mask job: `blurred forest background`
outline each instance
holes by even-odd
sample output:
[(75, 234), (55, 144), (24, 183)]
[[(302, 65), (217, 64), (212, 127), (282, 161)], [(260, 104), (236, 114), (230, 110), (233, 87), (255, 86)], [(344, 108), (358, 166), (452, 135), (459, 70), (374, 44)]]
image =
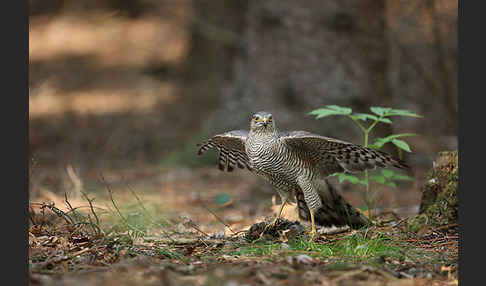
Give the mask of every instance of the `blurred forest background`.
[[(118, 181), (131, 183), (137, 191), (154, 190), (153, 194), (160, 194), (173, 182), (185, 182), (185, 187), (170, 187), (175, 194), (186, 192), (197, 197), (207, 189), (207, 184), (220, 179), (225, 184), (223, 188), (236, 188), (235, 199), (252, 201), (255, 192), (269, 199), (274, 193), (252, 175), (243, 171), (219, 175), (214, 156), (196, 157), (196, 143), (214, 134), (234, 129), (247, 129), (249, 117), (253, 111), (267, 110), (273, 113), (279, 128), (283, 130), (304, 130), (356, 143), (362, 143), (361, 131), (346, 118), (332, 117), (318, 120), (308, 115), (310, 111), (331, 104), (346, 106), (358, 112), (368, 112), (370, 106), (386, 106), (422, 114), (423, 118), (395, 118), (394, 125), (382, 125), (377, 135), (411, 132), (421, 136), (406, 138), (414, 153), (403, 154), (412, 167), (416, 182), (395, 195), (410, 198), (400, 203), (418, 205), (421, 185), (438, 151), (457, 149), (458, 111), (458, 76), (457, 1), (447, 0), (352, 0), (306, 1), (274, 0), (261, 1), (189, 0), (29, 0), (30, 26), (29, 131), (31, 199), (83, 189), (88, 192), (102, 188), (100, 173), (116, 189)], [(396, 155), (393, 148), (384, 149)]]

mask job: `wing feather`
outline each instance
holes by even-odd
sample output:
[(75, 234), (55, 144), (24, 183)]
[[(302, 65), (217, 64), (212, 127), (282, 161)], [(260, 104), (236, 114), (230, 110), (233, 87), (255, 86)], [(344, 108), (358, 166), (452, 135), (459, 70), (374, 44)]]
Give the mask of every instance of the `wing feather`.
[(248, 157), (245, 150), (245, 142), (249, 132), (245, 130), (236, 130), (216, 135), (210, 139), (197, 145), (199, 147), (198, 151), (198, 155), (202, 155), (206, 151), (210, 149), (216, 149), (219, 151), (218, 162), (218, 168), (223, 171), (231, 172), (237, 167), (242, 169), (245, 168), (251, 170)]
[(294, 150), (297, 154), (302, 154), (307, 158), (311, 158), (312, 161), (320, 167), (320, 171), (325, 176), (329, 175), (335, 172), (344, 172), (342, 171), (352, 172), (363, 171), (367, 169), (373, 169), (377, 167), (383, 167), (392, 166), (398, 168), (405, 169), (409, 168), (403, 160), (399, 160), (384, 152), (371, 148), (365, 147), (333, 138), (318, 135), (303, 131), (294, 131), (280, 134), (280, 139), (290, 148)]

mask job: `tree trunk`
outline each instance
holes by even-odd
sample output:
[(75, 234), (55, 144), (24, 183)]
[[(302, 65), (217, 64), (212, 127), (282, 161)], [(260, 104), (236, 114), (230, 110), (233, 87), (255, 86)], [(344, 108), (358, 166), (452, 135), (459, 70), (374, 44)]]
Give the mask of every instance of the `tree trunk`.
[(364, 1), (291, 1), (271, 0), (269, 1), (250, 1), (245, 12), (245, 22), (242, 38), (243, 47), (239, 51), (234, 66), (233, 77), (221, 94), (221, 105), (214, 115), (209, 125), (217, 132), (231, 129), (248, 128), (248, 119), (252, 112), (263, 110), (272, 111), (280, 129), (303, 129), (358, 142), (362, 139), (359, 131), (348, 119), (335, 117), (328, 121), (318, 120), (306, 115), (310, 111), (328, 104), (341, 104), (363, 111), (371, 104), (381, 102), (386, 95), (387, 45), (384, 20), (385, 10), (385, 1), (368, 0)]

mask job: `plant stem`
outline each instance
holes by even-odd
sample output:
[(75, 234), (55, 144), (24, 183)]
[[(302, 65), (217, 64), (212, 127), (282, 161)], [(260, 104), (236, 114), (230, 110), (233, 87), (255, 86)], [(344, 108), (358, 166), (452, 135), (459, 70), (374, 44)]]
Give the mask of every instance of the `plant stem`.
[(359, 121), (350, 115), (348, 115), (348, 119), (349, 118), (358, 125), (358, 127), (364, 132), (362, 133), (366, 133), (367, 131), (367, 129), (360, 123), (359, 122)]
[[(362, 131), (364, 135), (364, 147), (368, 147), (369, 139), (369, 135), (372, 129), (377, 125), (379, 121), (385, 117), (384, 115), (380, 115), (375, 121), (366, 128), (360, 123), (357, 119), (350, 115), (348, 115), (348, 119), (349, 117), (353, 122), (357, 124), (358, 126)], [(368, 212), (371, 220), (373, 216), (373, 211), (375, 207), (374, 202), (374, 198), (371, 198), (370, 193), (370, 187), (368, 170), (365, 170), (365, 180), (366, 184), (364, 198), (365, 203), (368, 208)]]
[(383, 116), (381, 116), (371, 124), (367, 130), (367, 132), (370, 132), (376, 125), (379, 121), (379, 120), (383, 118)]
[(398, 153), (398, 157), (399, 159), (403, 159), (403, 154), (401, 149), (397, 147)]

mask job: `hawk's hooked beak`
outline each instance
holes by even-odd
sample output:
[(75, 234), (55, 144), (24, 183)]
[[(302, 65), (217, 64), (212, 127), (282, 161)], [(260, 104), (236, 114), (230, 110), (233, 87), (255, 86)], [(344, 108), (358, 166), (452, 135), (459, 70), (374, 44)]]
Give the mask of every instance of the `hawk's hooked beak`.
[(265, 128), (268, 124), (268, 118), (264, 117), (263, 116), (262, 123)]

